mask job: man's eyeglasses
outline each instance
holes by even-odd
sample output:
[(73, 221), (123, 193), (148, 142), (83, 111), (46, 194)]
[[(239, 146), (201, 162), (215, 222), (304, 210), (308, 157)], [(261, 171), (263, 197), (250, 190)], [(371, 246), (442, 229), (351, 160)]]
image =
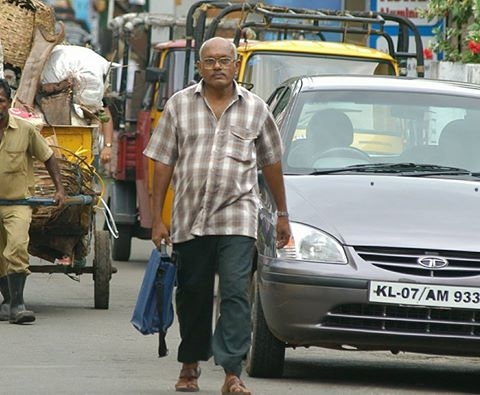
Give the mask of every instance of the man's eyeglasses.
[(217, 63), (218, 61), (218, 63), (222, 69), (229, 67), (234, 61), (232, 58), (228, 57), (222, 57), (218, 58), (206, 58), (200, 61), (202, 62), (205, 69), (213, 69)]

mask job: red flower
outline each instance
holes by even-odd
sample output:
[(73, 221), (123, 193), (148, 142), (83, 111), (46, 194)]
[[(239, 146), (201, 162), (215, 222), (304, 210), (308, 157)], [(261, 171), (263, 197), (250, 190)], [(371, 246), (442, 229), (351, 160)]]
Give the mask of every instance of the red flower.
[(432, 50), (428, 48), (424, 48), (423, 52), (424, 58), (427, 60), (429, 60), (433, 59), (433, 52)]
[(480, 54), (480, 42), (474, 41), (475, 40), (470, 40), (468, 43), (468, 47), (473, 55), (475, 55)]

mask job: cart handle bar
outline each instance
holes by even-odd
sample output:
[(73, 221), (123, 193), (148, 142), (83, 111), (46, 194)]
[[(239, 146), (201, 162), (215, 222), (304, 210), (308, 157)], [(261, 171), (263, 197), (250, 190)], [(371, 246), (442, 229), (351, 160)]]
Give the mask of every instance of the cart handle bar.
[[(34, 196), (29, 198), (24, 199), (12, 200), (0, 199), (0, 206), (5, 205), (19, 205), (42, 206), (52, 206), (57, 204), (56, 199), (50, 198), (38, 197)], [(93, 197), (90, 195), (74, 195), (70, 196), (67, 196), (65, 200), (65, 205), (69, 206), (74, 205), (90, 205), (93, 201)]]

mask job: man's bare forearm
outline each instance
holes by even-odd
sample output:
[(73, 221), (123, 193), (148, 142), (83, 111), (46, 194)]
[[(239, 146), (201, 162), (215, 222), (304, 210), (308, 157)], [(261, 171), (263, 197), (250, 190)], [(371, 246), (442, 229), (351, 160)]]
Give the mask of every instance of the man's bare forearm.
[(272, 165), (266, 166), (262, 170), (265, 180), (272, 194), (274, 200), (276, 204), (278, 211), (287, 211), (287, 209), (283, 179), (283, 174), (282, 169), (281, 162), (278, 162)]
[(58, 164), (54, 155), (52, 153), (52, 156), (46, 161), (44, 163), (49, 174), (52, 179), (53, 182), (57, 191), (63, 191), (64, 189), (61, 179), (60, 171), (59, 168)]

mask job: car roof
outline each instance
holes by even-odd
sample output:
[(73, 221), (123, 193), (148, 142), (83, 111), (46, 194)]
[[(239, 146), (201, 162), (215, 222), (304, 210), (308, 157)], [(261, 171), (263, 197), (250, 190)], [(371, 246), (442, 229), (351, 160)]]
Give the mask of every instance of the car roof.
[(349, 75), (322, 75), (318, 76), (304, 76), (294, 77), (286, 81), (285, 84), (297, 84), (301, 85), (300, 90), (304, 91), (313, 90), (330, 90), (334, 89), (361, 90), (367, 90), (404, 91), (424, 93), (451, 94), (466, 96), (480, 97), (480, 85), (461, 82), (420, 78), (415, 78), (388, 76), (371, 76)]

